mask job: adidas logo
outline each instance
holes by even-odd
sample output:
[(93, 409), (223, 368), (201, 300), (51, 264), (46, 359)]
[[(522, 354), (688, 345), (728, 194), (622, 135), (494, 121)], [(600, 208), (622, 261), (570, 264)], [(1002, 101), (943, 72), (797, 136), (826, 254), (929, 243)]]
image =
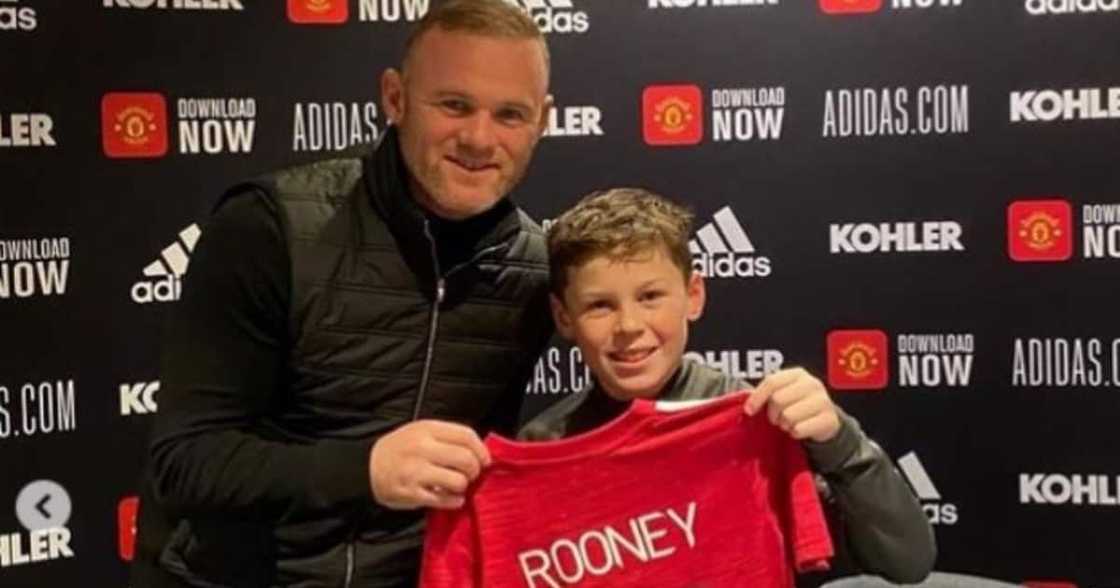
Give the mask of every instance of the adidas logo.
[(771, 275), (771, 263), (769, 258), (755, 255), (756, 249), (730, 207), (726, 206), (713, 215), (714, 222), (706, 224), (696, 232), (696, 238), (689, 241), (689, 249), (693, 256), (693, 269), (705, 278), (764, 277)]
[(924, 467), (914, 452), (910, 452), (898, 460), (899, 466), (907, 480), (920, 500), (925, 501), (937, 501), (941, 499), (940, 495)]
[(139, 304), (154, 302), (169, 302), (178, 300), (181, 293), (181, 279), (187, 270), (192, 252), (202, 232), (197, 224), (192, 224), (179, 232), (177, 240), (162, 250), (159, 257), (143, 269), (143, 275), (149, 279), (137, 281), (131, 289), (132, 300)]
[(957, 505), (942, 502), (942, 497), (915, 452), (910, 452), (898, 460), (899, 468), (921, 502), (924, 511), (933, 525), (955, 525), (958, 521)]
[(589, 29), (590, 22), (587, 12), (576, 10), (572, 0), (505, 0), (508, 2), (525, 10), (536, 23), (543, 33), (586, 33)]

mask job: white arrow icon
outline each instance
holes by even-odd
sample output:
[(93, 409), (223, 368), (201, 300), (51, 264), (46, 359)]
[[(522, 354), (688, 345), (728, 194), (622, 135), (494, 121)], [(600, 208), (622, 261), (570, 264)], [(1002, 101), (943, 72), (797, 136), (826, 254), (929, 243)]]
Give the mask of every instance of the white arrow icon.
[(72, 506), (70, 496), (62, 486), (55, 482), (43, 479), (34, 481), (28, 484), (19, 492), (16, 502), (16, 512), (19, 522), (29, 531), (34, 531), (46, 529), (64, 527), (71, 516)]

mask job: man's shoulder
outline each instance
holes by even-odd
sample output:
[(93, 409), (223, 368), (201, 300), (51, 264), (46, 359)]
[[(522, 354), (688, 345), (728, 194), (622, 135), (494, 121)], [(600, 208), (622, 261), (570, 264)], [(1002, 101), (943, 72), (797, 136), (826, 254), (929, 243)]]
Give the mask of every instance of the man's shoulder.
[(367, 152), (354, 152), (354, 153), (311, 161), (276, 169), (247, 180), (241, 184), (260, 188), (272, 198), (325, 201), (340, 200), (350, 193), (365, 171), (362, 159)]
[(547, 271), (548, 263), (546, 236), (544, 229), (522, 208), (510, 202), (512, 209), (506, 222), (506, 230), (513, 230), (509, 234), (510, 247), (507, 256), (507, 261), (520, 262), (520, 264), (539, 271)]
[(356, 153), (351, 156), (337, 156), (283, 167), (248, 178), (233, 185), (223, 193), (214, 207), (214, 212), (220, 214), (240, 201), (253, 200), (257, 208), (265, 210), (286, 231), (293, 231), (297, 234), (313, 232), (335, 213), (345, 202), (365, 173), (362, 157)]

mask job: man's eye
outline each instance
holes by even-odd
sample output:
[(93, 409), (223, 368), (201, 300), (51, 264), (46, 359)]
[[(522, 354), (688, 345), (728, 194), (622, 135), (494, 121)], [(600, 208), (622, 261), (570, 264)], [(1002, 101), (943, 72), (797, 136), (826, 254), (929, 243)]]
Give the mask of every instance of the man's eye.
[(518, 110), (514, 110), (505, 110), (499, 111), (497, 116), (502, 122), (511, 123), (521, 123), (527, 121), (527, 115), (523, 112)]
[(440, 102), (441, 107), (447, 111), (456, 114), (463, 114), (469, 112), (470, 107), (465, 101), (459, 100), (445, 100)]

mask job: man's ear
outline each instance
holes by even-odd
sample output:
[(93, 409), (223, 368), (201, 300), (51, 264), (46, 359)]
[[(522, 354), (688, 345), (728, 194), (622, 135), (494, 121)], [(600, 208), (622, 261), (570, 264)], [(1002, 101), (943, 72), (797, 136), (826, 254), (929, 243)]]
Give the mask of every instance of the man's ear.
[(545, 97), (542, 107), (540, 118), (537, 122), (537, 137), (539, 138), (543, 136), (548, 124), (550, 114), (554, 106), (554, 97), (550, 94)]
[(702, 315), (706, 299), (706, 291), (704, 279), (699, 272), (693, 271), (688, 280), (686, 286), (688, 301), (687, 316), (688, 320), (693, 321), (697, 320)]
[(567, 341), (573, 341), (573, 322), (564, 305), (563, 301), (554, 294), (549, 294), (550, 306), (555, 325), (558, 331)]
[(383, 73), (380, 80), (382, 110), (389, 124), (398, 123), (403, 118), (405, 109), (405, 92), (403, 74), (394, 68), (388, 68)]

